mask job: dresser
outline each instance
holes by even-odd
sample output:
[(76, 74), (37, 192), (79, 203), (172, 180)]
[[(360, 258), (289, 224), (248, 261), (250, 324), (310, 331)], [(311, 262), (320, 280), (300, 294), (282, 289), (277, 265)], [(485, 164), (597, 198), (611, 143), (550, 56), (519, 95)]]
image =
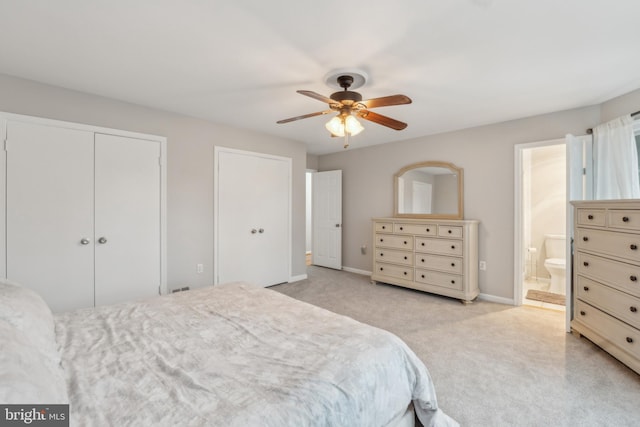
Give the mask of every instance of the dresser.
[(640, 200), (618, 200), (616, 201), (590, 201), (572, 202), (575, 208), (574, 224), (574, 310), (571, 325), (573, 332), (586, 337), (635, 371), (640, 373), (640, 277)]
[(399, 218), (373, 218), (373, 240), (374, 244), (372, 282), (381, 282), (405, 287), (460, 299), (463, 303), (469, 303), (478, 296), (478, 220), (434, 220)]

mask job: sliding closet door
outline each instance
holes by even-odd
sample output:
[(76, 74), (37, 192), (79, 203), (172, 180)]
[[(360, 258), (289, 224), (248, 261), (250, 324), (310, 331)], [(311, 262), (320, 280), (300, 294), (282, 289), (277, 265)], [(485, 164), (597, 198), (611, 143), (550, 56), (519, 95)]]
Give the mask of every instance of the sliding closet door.
[(161, 201), (160, 142), (96, 133), (95, 138), (95, 289), (96, 306), (158, 295), (161, 281), (160, 205)]
[(9, 121), (7, 125), (7, 278), (33, 289), (41, 295), (54, 311), (61, 311), (79, 307), (89, 307), (94, 305), (93, 280), (93, 260), (94, 256), (93, 223), (93, 133), (30, 123)]
[(219, 151), (216, 156), (217, 166), (217, 188), (216, 267), (216, 283), (223, 283), (231, 281), (244, 281), (261, 286), (268, 286), (289, 281), (290, 243), (290, 215), (291, 163), (290, 159), (235, 150)]

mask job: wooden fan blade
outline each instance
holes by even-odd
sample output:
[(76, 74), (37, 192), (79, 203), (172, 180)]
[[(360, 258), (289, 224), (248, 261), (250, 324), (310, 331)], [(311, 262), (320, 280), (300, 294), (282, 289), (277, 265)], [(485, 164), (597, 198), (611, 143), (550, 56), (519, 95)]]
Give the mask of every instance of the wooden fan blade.
[(332, 99), (312, 91), (304, 90), (299, 90), (296, 92), (306, 96), (307, 96), (326, 103), (331, 105), (332, 104), (339, 104), (339, 103)]
[(409, 97), (399, 94), (394, 95), (376, 98), (371, 99), (360, 102), (362, 104), (367, 108), (373, 108), (387, 106), (396, 105), (409, 104), (413, 102)]
[(303, 115), (290, 118), (277, 121), (277, 124), (282, 124), (307, 118), (323, 115), (334, 112), (333, 110), (324, 110), (326, 111), (322, 111)]
[(358, 116), (362, 118), (393, 129), (398, 130), (402, 130), (406, 128), (407, 124), (383, 115), (378, 114), (367, 110), (363, 110), (358, 112)]

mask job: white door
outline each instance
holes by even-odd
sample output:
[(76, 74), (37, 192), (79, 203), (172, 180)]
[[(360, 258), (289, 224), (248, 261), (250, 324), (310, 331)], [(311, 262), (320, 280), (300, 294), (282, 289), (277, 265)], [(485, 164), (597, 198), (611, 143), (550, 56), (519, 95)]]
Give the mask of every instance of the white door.
[(101, 305), (158, 295), (161, 282), (160, 223), (161, 182), (160, 169), (160, 142), (103, 134), (95, 134), (95, 304)]
[(50, 306), (53, 311), (61, 311), (79, 307), (89, 307), (94, 305), (93, 273), (94, 248), (93, 229), (93, 133), (89, 132), (28, 123), (9, 121), (7, 127), (7, 278), (20, 283), (38, 292)]
[(223, 283), (233, 281), (244, 281), (261, 286), (268, 286), (289, 281), (290, 266), (291, 159), (216, 147), (216, 178), (215, 246), (214, 263), (216, 283)]
[(313, 174), (313, 198), (312, 205), (313, 213), (312, 217), (313, 225), (313, 241), (312, 258), (315, 265), (338, 269), (342, 268), (341, 254), (342, 238), (342, 170), (334, 170), (336, 171), (317, 172)]

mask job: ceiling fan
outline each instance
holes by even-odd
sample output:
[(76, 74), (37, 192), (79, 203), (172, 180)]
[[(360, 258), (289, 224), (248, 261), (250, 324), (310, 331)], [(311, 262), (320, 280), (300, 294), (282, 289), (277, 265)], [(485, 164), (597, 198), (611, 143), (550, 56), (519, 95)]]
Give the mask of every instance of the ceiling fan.
[(349, 90), (354, 81), (354, 76), (347, 74), (337, 75), (337, 83), (343, 90), (334, 93), (327, 97), (312, 91), (298, 89), (297, 93), (319, 100), (328, 104), (330, 109), (281, 120), (276, 123), (281, 124), (335, 112), (338, 114), (325, 125), (332, 137), (345, 137), (345, 148), (348, 148), (348, 138), (359, 133), (364, 129), (355, 117), (357, 117), (397, 130), (404, 130), (408, 124), (369, 110), (373, 108), (405, 104), (409, 104), (413, 101), (408, 97), (400, 94), (370, 99), (363, 101), (360, 93)]

